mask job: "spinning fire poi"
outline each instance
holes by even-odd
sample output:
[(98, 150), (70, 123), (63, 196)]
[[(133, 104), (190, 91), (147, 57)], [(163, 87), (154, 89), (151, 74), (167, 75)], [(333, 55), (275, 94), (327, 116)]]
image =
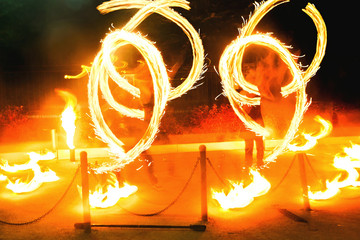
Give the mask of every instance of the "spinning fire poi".
[[(109, 33), (103, 41), (102, 48), (95, 58), (91, 68), (88, 87), (89, 108), (96, 133), (103, 142), (107, 143), (114, 158), (109, 162), (97, 168), (98, 173), (118, 169), (131, 162), (150, 147), (156, 135), (161, 118), (164, 112), (167, 101), (179, 97), (187, 91), (191, 89), (195, 82), (200, 78), (203, 71), (204, 57), (204, 52), (201, 40), (198, 33), (187, 20), (169, 7), (180, 7), (189, 10), (189, 3), (184, 0), (160, 0), (156, 1), (140, 0), (131, 0), (125, 1), (114, 0), (105, 2), (98, 7), (99, 11), (103, 14), (122, 9), (139, 8), (139, 10), (122, 29), (118, 29)], [(111, 93), (109, 86), (109, 78), (113, 79), (117, 86), (124, 90), (136, 98), (140, 98), (140, 89), (130, 84), (127, 79), (120, 75), (113, 64), (110, 56), (118, 49), (126, 45), (132, 45), (140, 52), (149, 68), (153, 83), (154, 98), (153, 113), (151, 117), (150, 122), (143, 136), (133, 148), (126, 152), (123, 150), (123, 142), (114, 134), (105, 121), (99, 103), (99, 88), (104, 98), (111, 107), (123, 115), (132, 118), (144, 119), (144, 111), (141, 109), (135, 109), (129, 108), (115, 101)], [(157, 13), (178, 25), (184, 32), (187, 36), (191, 44), (193, 53), (193, 60), (192, 67), (188, 76), (182, 84), (172, 90), (164, 62), (160, 53), (152, 42), (134, 31), (138, 25), (153, 13)]]
[[(219, 72), (221, 77), (224, 90), (236, 114), (249, 129), (260, 135), (265, 137), (269, 135), (268, 130), (257, 123), (245, 112), (242, 106), (247, 105), (253, 106), (260, 105), (260, 93), (257, 86), (246, 81), (242, 72), (242, 62), (245, 48), (252, 44), (267, 47), (276, 52), (288, 67), (293, 78), (291, 82), (281, 88), (281, 93), (284, 98), (292, 93), (296, 92), (296, 99), (295, 112), (289, 128), (281, 145), (276, 147), (266, 157), (264, 161), (267, 163), (274, 161), (278, 155), (282, 153), (287, 147), (294, 137), (302, 120), (304, 114), (309, 104), (305, 90), (306, 84), (317, 71), (325, 53), (327, 37), (326, 26), (320, 14), (313, 4), (308, 4), (303, 11), (312, 19), (316, 27), (318, 35), (316, 51), (312, 62), (306, 70), (302, 71), (297, 64), (295, 59), (286, 46), (276, 39), (268, 34), (252, 34), (256, 26), (263, 17), (273, 8), (280, 4), (287, 2), (286, 0), (270, 0), (260, 4), (255, 3), (255, 11), (245, 25), (241, 28), (240, 35), (230, 44), (226, 48), (221, 57), (219, 65)], [(252, 98), (243, 95), (236, 91), (236, 86), (240, 86), (244, 90), (257, 96)]]
[[(265, 157), (264, 162), (267, 165), (275, 160), (277, 156), (287, 149), (294, 137), (302, 120), (304, 114), (310, 103), (307, 99), (305, 88), (310, 79), (317, 71), (325, 53), (327, 38), (327, 33), (325, 24), (320, 14), (315, 7), (315, 6), (309, 3), (303, 11), (313, 20), (317, 30), (317, 41), (316, 52), (312, 61), (308, 68), (304, 71), (297, 65), (296, 60), (285, 45), (269, 34), (253, 33), (254, 29), (260, 21), (270, 10), (279, 5), (289, 1), (285, 0), (270, 0), (260, 4), (255, 2), (255, 11), (241, 29), (239, 36), (228, 45), (221, 56), (219, 64), (219, 73), (221, 77), (224, 91), (229, 100), (232, 107), (237, 115), (245, 125), (249, 129), (259, 135), (265, 137), (270, 135), (269, 131), (250, 117), (244, 109), (243, 105), (253, 106), (260, 105), (260, 93), (257, 86), (245, 80), (242, 70), (242, 65), (245, 48), (252, 44), (266, 47), (276, 52), (288, 67), (293, 78), (291, 82), (281, 88), (281, 96), (286, 98), (289, 94), (296, 93), (296, 98), (295, 111), (288, 130), (281, 144), (277, 146)], [(243, 207), (250, 203), (253, 198), (265, 194), (270, 188), (268, 182), (264, 181), (264, 177), (258, 177), (254, 170), (250, 170), (253, 182), (247, 187), (253, 191), (246, 191), (247, 188), (243, 188), (242, 184), (235, 184), (231, 182), (233, 187), (227, 195), (223, 192), (219, 192), (212, 190), (213, 196), (224, 209)], [(257, 97), (249, 97), (235, 90), (239, 87), (249, 93)], [(256, 192), (251, 186), (252, 184), (257, 186)], [(247, 204), (243, 204), (243, 199), (248, 199)], [(263, 184), (254, 184), (255, 181), (263, 182)]]

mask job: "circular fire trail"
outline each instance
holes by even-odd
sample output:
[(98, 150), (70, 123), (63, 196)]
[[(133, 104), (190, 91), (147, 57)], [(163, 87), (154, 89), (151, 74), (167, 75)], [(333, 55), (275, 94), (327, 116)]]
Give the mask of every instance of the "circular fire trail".
[[(251, 17), (241, 30), (239, 36), (230, 44), (226, 48), (221, 57), (219, 64), (219, 72), (221, 77), (224, 90), (236, 114), (245, 124), (249, 129), (262, 136), (266, 137), (270, 134), (266, 129), (254, 121), (246, 112), (242, 106), (247, 105), (253, 106), (260, 105), (260, 93), (256, 85), (249, 83), (245, 78), (242, 72), (242, 64), (244, 52), (247, 47), (252, 44), (263, 46), (275, 51), (288, 67), (293, 78), (289, 84), (281, 88), (281, 93), (284, 98), (292, 93), (296, 93), (296, 99), (295, 112), (288, 130), (281, 144), (277, 146), (268, 154), (264, 160), (266, 164), (275, 160), (277, 156), (287, 149), (288, 145), (293, 139), (303, 118), (303, 115), (310, 103), (309, 102), (305, 91), (306, 85), (317, 71), (325, 53), (327, 38), (327, 33), (325, 24), (320, 14), (315, 7), (315, 6), (309, 3), (303, 11), (313, 20), (317, 30), (317, 41), (316, 52), (312, 61), (306, 71), (302, 71), (296, 62), (296, 58), (292, 55), (286, 46), (278, 40), (268, 34), (253, 34), (254, 29), (262, 18), (272, 9), (280, 4), (287, 2), (287, 0), (270, 0), (261, 4), (255, 3), (255, 10)], [(258, 97), (248, 97), (236, 91), (236, 86), (239, 86), (248, 93), (254, 94)]]
[[(102, 48), (95, 58), (91, 68), (88, 86), (88, 90), (89, 106), (92, 120), (97, 134), (101, 140), (107, 143), (115, 157), (113, 161), (97, 168), (98, 172), (108, 171), (118, 169), (131, 162), (143, 152), (150, 147), (156, 135), (161, 118), (164, 112), (167, 101), (179, 97), (187, 91), (191, 89), (194, 84), (201, 76), (203, 70), (204, 58), (204, 52), (201, 40), (198, 33), (187, 20), (169, 7), (180, 7), (189, 10), (189, 2), (182, 0), (159, 0), (155, 1), (143, 0), (129, 0), (125, 1), (115, 0), (102, 3), (97, 9), (103, 14), (122, 9), (129, 9), (138, 8), (139, 10), (122, 29), (113, 31), (107, 35), (103, 41)], [(132, 85), (122, 76), (117, 71), (111, 60), (111, 54), (121, 47), (126, 45), (132, 45), (140, 52), (149, 68), (153, 82), (154, 99), (153, 114), (147, 129), (143, 136), (133, 148), (126, 152), (122, 149), (123, 143), (114, 134), (106, 123), (101, 111), (99, 103), (99, 88), (103, 96), (110, 106), (120, 113), (128, 117), (144, 119), (144, 111), (141, 109), (130, 109), (115, 101), (111, 93), (109, 86), (109, 77), (122, 89), (126, 91), (136, 98), (140, 98), (140, 89)], [(193, 60), (192, 67), (187, 78), (182, 84), (172, 90), (171, 88), (165, 65), (162, 58), (161, 54), (154, 44), (139, 34), (133, 33), (137, 26), (153, 13), (157, 13), (178, 25), (184, 32), (187, 36), (191, 44), (193, 53)]]

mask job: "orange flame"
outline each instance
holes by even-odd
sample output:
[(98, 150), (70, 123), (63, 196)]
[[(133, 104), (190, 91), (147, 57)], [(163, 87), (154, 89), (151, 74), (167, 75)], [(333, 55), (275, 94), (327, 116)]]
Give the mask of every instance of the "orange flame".
[[(123, 183), (124, 187), (120, 187), (117, 179), (115, 174), (111, 172), (107, 181), (107, 185), (97, 184), (94, 191), (90, 191), (89, 198), (90, 206), (94, 208), (107, 208), (113, 206), (118, 202), (120, 198), (127, 198), (138, 190), (137, 186), (131, 185), (125, 182)], [(81, 188), (79, 185), (78, 188), (79, 192), (81, 193)]]
[(56, 90), (57, 94), (63, 98), (65, 100), (66, 104), (64, 110), (61, 115), (62, 126), (66, 133), (66, 142), (68, 146), (71, 150), (75, 148), (74, 143), (75, 130), (76, 128), (75, 122), (77, 118), (76, 114), (75, 109), (77, 102), (77, 98), (72, 94), (66, 91), (60, 90)]
[(349, 186), (356, 187), (360, 187), (360, 181), (358, 181), (359, 175), (357, 169), (360, 168), (360, 145), (355, 144), (348, 148), (348, 147), (344, 148), (345, 156), (339, 155), (341, 154), (336, 155), (334, 159), (333, 166), (341, 170), (346, 172), (347, 176), (342, 180), (339, 180), (344, 177), (343, 173), (338, 174), (332, 181), (326, 180), (326, 190), (322, 191), (312, 192), (309, 187), (309, 198), (313, 200), (323, 200), (331, 198), (338, 194), (342, 188), (349, 187)]
[(218, 192), (212, 189), (212, 198), (218, 201), (220, 205), (224, 210), (240, 208), (243, 208), (249, 205), (253, 201), (255, 197), (258, 197), (266, 194), (270, 190), (271, 186), (270, 182), (257, 171), (250, 169), (250, 173), (252, 177), (252, 182), (244, 188), (243, 186), (243, 182), (239, 183), (234, 182), (229, 180), (232, 186), (232, 189), (226, 195), (224, 191)]
[[(110, 171), (115, 169), (120, 168), (129, 163), (150, 147), (155, 138), (167, 101), (179, 97), (187, 91), (191, 89), (196, 81), (200, 78), (203, 70), (204, 56), (204, 52), (201, 40), (198, 33), (189, 22), (170, 7), (179, 7), (188, 10), (190, 9), (189, 2), (182, 0), (158, 1), (136, 0), (113, 0), (102, 3), (97, 9), (104, 14), (123, 9), (139, 9), (136, 13), (122, 29), (113, 31), (106, 36), (101, 49), (95, 58), (90, 73), (88, 87), (89, 108), (92, 120), (97, 134), (103, 142), (107, 143), (111, 152), (116, 156), (111, 163), (96, 168), (98, 172)], [(135, 109), (129, 108), (115, 101), (109, 88), (109, 78), (113, 81), (121, 88), (136, 98), (140, 98), (140, 89), (129, 83), (128, 80), (119, 74), (112, 62), (111, 56), (114, 51), (121, 47), (129, 44), (133, 45), (142, 55), (150, 71), (154, 88), (154, 100), (153, 113), (148, 127), (143, 136), (133, 148), (126, 152), (123, 150), (123, 142), (117, 138), (106, 123), (102, 114), (99, 102), (99, 89), (110, 106), (121, 114), (133, 118), (144, 119), (144, 111), (141, 109)], [(171, 89), (167, 72), (166, 67), (161, 54), (154, 44), (139, 34), (133, 32), (147, 17), (153, 13), (157, 13), (178, 25), (182, 29), (189, 39), (193, 52), (193, 63), (188, 75), (184, 82), (175, 88)]]
[[(299, 145), (295, 143), (294, 144), (290, 143), (287, 148), (292, 151), (304, 151), (308, 150), (312, 148), (317, 144), (317, 140), (318, 140), (327, 136), (331, 133), (332, 129), (332, 125), (330, 121), (324, 119), (320, 116), (318, 115), (313, 119), (321, 124), (321, 126), (320, 130), (316, 133), (309, 134), (307, 133), (303, 133), (301, 134), (307, 142), (302, 145)], [(294, 140), (297, 141), (297, 139)]]
[[(222, 55), (219, 62), (219, 71), (222, 81), (224, 92), (227, 96), (233, 109), (237, 115), (249, 129), (260, 135), (265, 136), (269, 135), (268, 129), (264, 128), (248, 115), (242, 105), (249, 105), (251, 106), (260, 105), (260, 93), (257, 86), (247, 81), (243, 75), (242, 70), (242, 64), (245, 48), (250, 45), (254, 44), (266, 47), (276, 52), (288, 67), (293, 77), (292, 81), (281, 89), (282, 96), (285, 97), (292, 93), (296, 93), (295, 113), (282, 143), (274, 148), (264, 159), (265, 164), (276, 160), (276, 157), (284, 151), (293, 139), (302, 120), (304, 112), (306, 111), (309, 104), (305, 90), (307, 82), (309, 82), (311, 77), (315, 74), (324, 56), (326, 47), (327, 37), (327, 32), (325, 24), (320, 14), (313, 4), (308, 4), (303, 11), (312, 19), (317, 30), (317, 43), (316, 52), (312, 61), (306, 71), (302, 71), (296, 62), (296, 60), (285, 45), (278, 40), (270, 36), (270, 34), (253, 34), (254, 29), (260, 21), (270, 10), (279, 5), (289, 1), (285, 0), (271, 0), (260, 3), (255, 3), (255, 11), (241, 29), (239, 36), (227, 46)], [(258, 97), (249, 97), (239, 93), (236, 89), (238, 85), (245, 91)]]
[(50, 152), (42, 155), (31, 151), (28, 155), (29, 155), (30, 159), (27, 163), (11, 165), (4, 159), (0, 165), (0, 169), (6, 172), (11, 173), (15, 173), (27, 170), (32, 170), (34, 174), (33, 179), (27, 179), (24, 181), (20, 178), (16, 179), (14, 182), (9, 179), (11, 178), (5, 176), (5, 177), (0, 178), (4, 180), (8, 179), (8, 183), (6, 187), (11, 190), (15, 193), (19, 193), (30, 192), (35, 190), (39, 188), (43, 183), (47, 182), (51, 182), (59, 180), (59, 178), (54, 171), (48, 169), (43, 171), (38, 163), (39, 161), (43, 161), (50, 160), (54, 159), (55, 157), (54, 153)]

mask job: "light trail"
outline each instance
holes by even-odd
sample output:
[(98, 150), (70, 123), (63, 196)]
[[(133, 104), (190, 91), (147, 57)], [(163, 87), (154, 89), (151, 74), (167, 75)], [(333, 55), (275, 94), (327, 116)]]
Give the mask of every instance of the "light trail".
[(83, 71), (78, 74), (74, 76), (72, 75), (65, 75), (64, 78), (67, 79), (77, 79), (87, 76), (89, 74), (91, 67), (85, 65), (81, 65), (82, 70)]
[(313, 119), (316, 121), (321, 124), (320, 130), (316, 133), (310, 133), (312, 134), (306, 133), (301, 133), (301, 135), (306, 141), (303, 145), (299, 144), (296, 137), (293, 141), (296, 143), (290, 143), (287, 148), (291, 151), (297, 152), (302, 151), (306, 151), (311, 149), (316, 146), (318, 140), (325, 137), (330, 134), (332, 130), (332, 126), (331, 122), (324, 119), (320, 116), (318, 115)]
[[(91, 68), (88, 89), (89, 106), (92, 119), (96, 133), (103, 142), (107, 143), (110, 148), (110, 152), (114, 154), (113, 160), (95, 169), (99, 172), (114, 170), (118, 169), (131, 162), (150, 147), (157, 133), (161, 118), (164, 112), (167, 101), (176, 98), (180, 96), (192, 88), (195, 82), (200, 79), (203, 71), (204, 57), (204, 52), (201, 40), (198, 33), (187, 20), (169, 7), (180, 7), (189, 10), (189, 2), (182, 0), (159, 0), (155, 1), (143, 0), (131, 0), (125, 1), (113, 0), (104, 3), (98, 6), (98, 10), (103, 14), (122, 9), (131, 9), (138, 8), (138, 11), (122, 29), (113, 31), (107, 35), (103, 41), (102, 48), (95, 58)], [(132, 45), (140, 52), (149, 68), (153, 83), (154, 91), (154, 99), (153, 114), (149, 124), (143, 136), (133, 148), (126, 152), (122, 149), (123, 144), (121, 140), (117, 138), (106, 123), (101, 111), (99, 103), (99, 88), (104, 98), (110, 106), (120, 113), (128, 117), (144, 119), (144, 111), (141, 109), (130, 109), (117, 102), (111, 94), (108, 82), (110, 78), (121, 88), (129, 93), (136, 98), (140, 98), (140, 89), (132, 85), (122, 76), (117, 71), (111, 60), (111, 55), (119, 48), (126, 45)], [(139, 34), (133, 33), (137, 26), (153, 13), (157, 13), (178, 25), (184, 32), (187, 36), (191, 44), (193, 53), (193, 60), (192, 67), (185, 81), (176, 88), (171, 89), (165, 65), (162, 58), (161, 54), (154, 44)]]
[[(316, 52), (312, 62), (306, 71), (302, 71), (297, 64), (296, 60), (285, 45), (269, 34), (253, 33), (254, 29), (260, 21), (270, 10), (279, 5), (289, 1), (285, 0), (270, 0), (260, 4), (255, 2), (255, 10), (251, 17), (240, 30), (240, 35), (226, 47), (219, 61), (219, 71), (225, 95), (227, 96), (233, 109), (242, 122), (252, 131), (259, 135), (266, 137), (270, 135), (269, 131), (249, 116), (243, 107), (243, 105), (253, 106), (260, 105), (260, 99), (261, 95), (257, 86), (245, 80), (242, 70), (242, 64), (245, 48), (253, 44), (268, 48), (277, 53), (280, 58), (287, 66), (293, 78), (291, 82), (281, 88), (282, 97), (285, 97), (292, 93), (296, 93), (296, 98), (295, 111), (288, 130), (284, 137), (282, 143), (277, 146), (265, 157), (264, 162), (266, 166), (275, 160), (279, 154), (286, 150), (289, 144), (294, 138), (305, 112), (310, 104), (307, 99), (307, 95), (305, 89), (307, 83), (316, 72), (325, 53), (327, 37), (326, 28), (325, 24), (320, 14), (313, 5), (308, 4), (304, 11), (313, 21), (318, 31)], [(245, 207), (253, 201), (254, 197), (262, 195), (267, 193), (272, 185), (262, 176), (257, 172), (252, 170), (250, 172), (253, 177), (252, 181), (248, 186), (244, 188), (242, 183), (238, 184), (232, 183), (233, 189), (227, 194), (220, 192), (213, 191), (213, 198), (217, 200), (224, 209)], [(240, 86), (247, 94), (241, 94), (235, 89)], [(248, 97), (247, 95), (256, 95), (256, 97)]]
[[(302, 120), (304, 112), (306, 111), (310, 103), (307, 99), (307, 95), (305, 91), (306, 85), (309, 80), (316, 72), (324, 56), (327, 42), (327, 33), (325, 24), (320, 14), (315, 7), (315, 6), (309, 3), (303, 11), (313, 20), (317, 30), (317, 41), (316, 52), (312, 61), (306, 71), (302, 71), (297, 64), (295, 59), (285, 45), (278, 40), (268, 34), (252, 33), (259, 22), (270, 10), (279, 5), (289, 1), (285, 0), (270, 0), (261, 4), (255, 3), (255, 11), (245, 25), (241, 28), (240, 35), (227, 46), (222, 55), (219, 64), (219, 72), (221, 77), (224, 90), (235, 112), (248, 128), (257, 134), (265, 137), (269, 135), (269, 131), (257, 123), (246, 113), (242, 106), (247, 105), (253, 106), (260, 105), (260, 93), (257, 86), (248, 82), (243, 75), (242, 70), (242, 64), (244, 52), (247, 47), (252, 44), (263, 46), (275, 51), (288, 67), (293, 78), (291, 82), (281, 88), (281, 93), (284, 98), (292, 93), (296, 93), (296, 97), (295, 112), (290, 124), (289, 128), (281, 144), (275, 147), (264, 159), (265, 164), (275, 161), (278, 155), (287, 149), (288, 144), (292, 141)], [(235, 86), (239, 86), (248, 93), (254, 94), (258, 97), (248, 97), (237, 92)]]

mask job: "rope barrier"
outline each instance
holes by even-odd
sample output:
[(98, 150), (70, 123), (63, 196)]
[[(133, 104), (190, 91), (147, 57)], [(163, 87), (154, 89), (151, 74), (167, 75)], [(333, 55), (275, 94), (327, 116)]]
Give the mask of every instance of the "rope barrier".
[(229, 183), (226, 183), (224, 180), (219, 174), (216, 170), (209, 158), (206, 158), (207, 161), (214, 172), (215, 174), (223, 185), (229, 185)]
[(60, 198), (54, 205), (53, 207), (42, 215), (32, 220), (25, 222), (17, 222), (19, 223), (9, 222), (1, 220), (0, 221), (1, 224), (12, 225), (19, 226), (28, 225), (39, 221), (48, 215), (53, 211), (55, 210), (57, 206), (61, 203), (69, 191), (75, 180), (78, 173), (80, 169), (80, 165), (79, 165), (75, 172), (75, 173), (70, 183), (63, 194)]
[(121, 207), (120, 208), (126, 212), (132, 214), (132, 215), (141, 216), (147, 217), (154, 216), (158, 215), (162, 213), (168, 209), (176, 203), (182, 195), (188, 186), (193, 176), (198, 165), (200, 161), (200, 159), (198, 159), (195, 164), (189, 178), (180, 192), (173, 201), (164, 208), (156, 212), (146, 214), (138, 213), (133, 212), (125, 208)]
[(272, 193), (276, 191), (277, 189), (283, 182), (288, 175), (296, 159), (296, 158), (295, 156), (292, 160), (292, 161), (289, 166), (281, 180), (279, 181), (277, 185), (275, 185), (275, 187), (271, 189), (269, 193), (271, 194)]
[[(290, 164), (284, 175), (275, 187), (272, 188), (269, 193), (270, 194), (276, 191), (280, 185), (281, 185), (288, 175), (294, 163), (297, 158), (296, 155), (295, 155)], [(308, 164), (313, 174), (318, 181), (321, 182), (321, 180), (313, 167), (310, 161), (309, 160), (308, 156), (305, 154), (304, 153), (304, 158)]]
[(305, 153), (305, 159), (308, 164), (308, 165), (310, 168), (316, 179), (318, 179), (318, 181), (322, 181), (321, 180), (319, 176), (316, 172), (311, 163), (307, 155)]

